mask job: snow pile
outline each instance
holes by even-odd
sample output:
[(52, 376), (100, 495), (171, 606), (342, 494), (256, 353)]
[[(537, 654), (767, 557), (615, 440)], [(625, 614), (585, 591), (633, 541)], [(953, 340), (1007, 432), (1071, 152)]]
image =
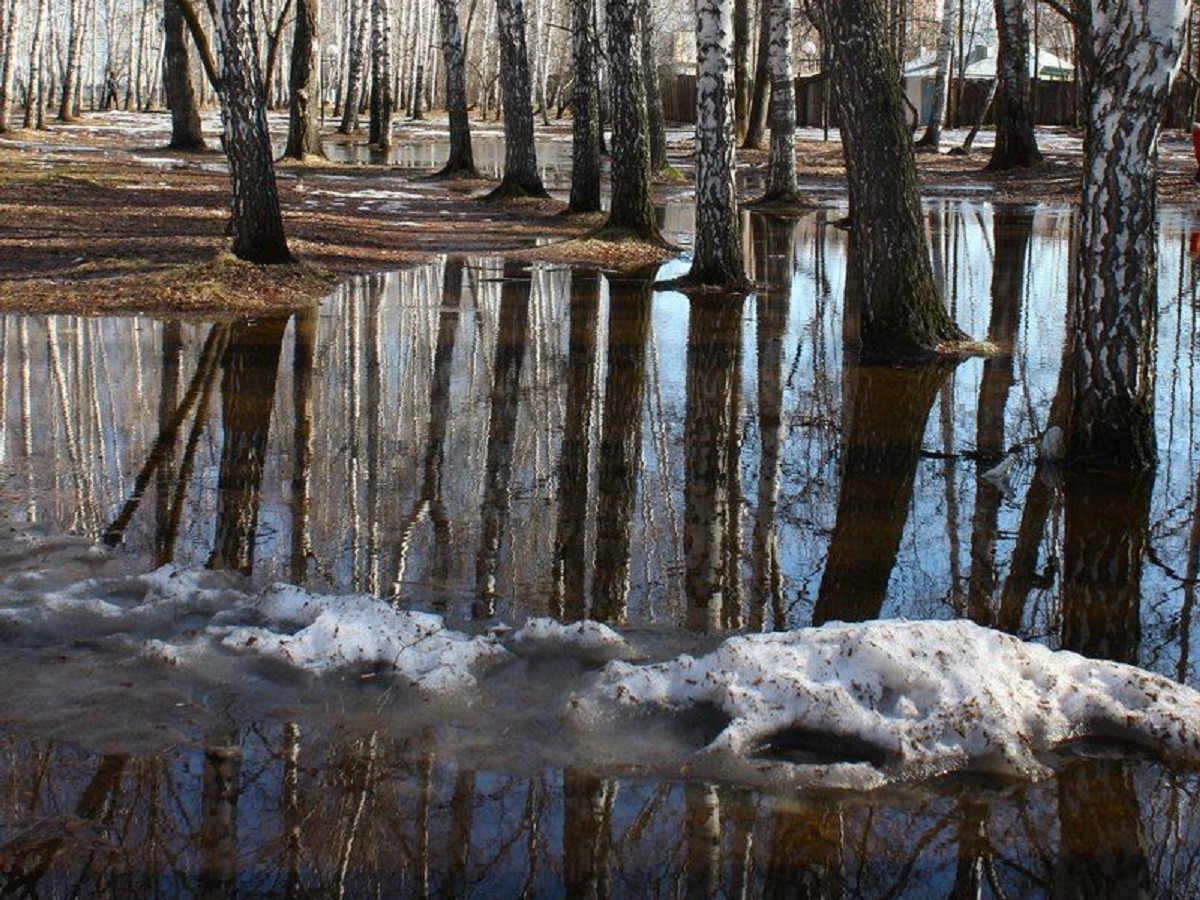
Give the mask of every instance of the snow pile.
[(509, 654), (492, 636), (470, 636), (446, 628), (440, 615), (398, 610), (366, 595), (330, 596), (315, 594), (281, 583), (270, 588), (247, 609), (237, 611), (237, 617), (250, 619), (249, 624), (225, 625), (233, 615), (218, 615), (208, 630), (225, 648), (272, 658), (316, 674), (351, 668), (372, 667), (431, 693), (456, 692), (475, 685), (474, 672), (508, 658)]
[(534, 618), (529, 620), (511, 636), (510, 643), (517, 653), (525, 657), (564, 655), (588, 661), (603, 661), (627, 658), (633, 654), (633, 650), (625, 639), (610, 627), (598, 622), (586, 620), (563, 624), (551, 618)]
[[(733, 637), (701, 659), (685, 655), (656, 665), (609, 664), (573, 703), (577, 722), (593, 725), (614, 713), (668, 712), (713, 707), (729, 720), (693, 764), (711, 763), (759, 780), (807, 781), (832, 786), (871, 788), (890, 781), (927, 778), (962, 769), (1036, 778), (1047, 771), (1037, 756), (1075, 739), (1101, 736), (1143, 744), (1173, 761), (1200, 764), (1200, 693), (1138, 668), (1050, 650), (964, 621), (885, 621)], [(824, 751), (841, 748), (846, 757), (801, 765), (780, 750), (799, 746)]]

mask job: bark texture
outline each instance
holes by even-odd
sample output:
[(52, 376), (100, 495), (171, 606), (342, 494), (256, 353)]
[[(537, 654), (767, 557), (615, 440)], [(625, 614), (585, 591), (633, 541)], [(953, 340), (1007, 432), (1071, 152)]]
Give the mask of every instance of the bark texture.
[(497, 27), (500, 45), (500, 77), (503, 96), (503, 113), (505, 140), (505, 158), (504, 173), (500, 185), (488, 195), (488, 199), (501, 199), (520, 196), (547, 197), (537, 166), (531, 93), (530, 71), (525, 32), (525, 16), (522, 0), (497, 0)]
[(10, 0), (6, 7), (3, 45), (0, 49), (3, 59), (0, 69), (0, 134), (9, 131), (9, 110), (12, 93), (17, 28), (19, 15), (22, 5), (16, 0)]
[(319, 99), (317, 95), (319, 26), (320, 16), (319, 0), (296, 0), (296, 15), (289, 78), (289, 129), (285, 156), (298, 159), (310, 156), (322, 156), (319, 129)]
[(771, 138), (767, 185), (764, 202), (790, 202), (797, 199), (795, 136), (796, 123), (795, 104), (795, 90), (791, 61), (791, 36), (793, 5), (792, 0), (770, 0), (770, 41), (768, 50), (771, 79)]
[(734, 90), (731, 46), (732, 28), (732, 0), (697, 0), (697, 38), (698, 54), (696, 140), (696, 230), (693, 263), (686, 280), (697, 285), (742, 288), (746, 282), (734, 182), (735, 151), (734, 134)]
[(937, 47), (934, 93), (932, 97), (930, 118), (924, 134), (915, 146), (936, 152), (939, 148), (942, 130), (946, 114), (951, 62), (953, 54), (955, 17), (958, 4), (956, 0), (944, 0)]
[(225, 151), (230, 167), (233, 251), (239, 259), (260, 263), (281, 263), (292, 261), (284, 234), (274, 173), (272, 151), (266, 119), (263, 88), (260, 80), (250, 4), (244, 0), (217, 0), (214, 30), (220, 64), (222, 115)]
[(172, 129), (169, 147), (176, 150), (197, 151), (205, 149), (200, 117), (194, 88), (191, 82), (183, 13), (176, 0), (165, 0), (163, 18), (164, 36), (163, 83), (167, 105), (171, 112)]
[(850, 265), (862, 274), (861, 344), (864, 357), (883, 359), (927, 359), (945, 350), (947, 343), (961, 341), (965, 336), (950, 318), (935, 288), (920, 206), (913, 149), (904, 115), (904, 106), (883, 12), (878, 0), (833, 0), (827, 8), (827, 29), (833, 64), (851, 206)]
[(572, 176), (569, 210), (578, 213), (597, 212), (601, 210), (600, 135), (600, 100), (596, 45), (595, 5), (593, 0), (572, 0), (572, 35), (575, 76), (572, 105), (573, 119)]
[(657, 47), (650, 0), (637, 0), (640, 23), (640, 44), (650, 150), (651, 170), (658, 173), (668, 168), (664, 113), (658, 69)]
[(1084, 8), (1079, 43), (1085, 78), (1084, 186), (1070, 334), (1071, 400), (1067, 431), (1067, 465), (1077, 469), (1115, 470), (1145, 468), (1154, 465), (1156, 454), (1153, 414), (1155, 340), (1157, 305), (1155, 188), (1159, 123), (1180, 58), (1188, 4), (1177, 0), (1153, 0), (1144, 4), (1121, 4), (1115, 12), (1097, 2)]
[(636, 77), (641, 73), (639, 0), (606, 0), (609, 62), (614, 72), (633, 74), (612, 79), (611, 201), (609, 218), (604, 231), (647, 239), (657, 238), (658, 230), (651, 198), (651, 166), (644, 77)]
[(370, 102), (370, 114), (369, 141), (378, 145), (381, 150), (388, 150), (391, 141), (393, 100), (392, 89), (391, 44), (391, 24), (392, 16), (390, 0), (371, 0), (372, 34), (372, 84)]
[(468, 113), (465, 54), (458, 16), (456, 0), (438, 0), (439, 23), (441, 32), (443, 61), (446, 75), (446, 101), (449, 123), (449, 156), (445, 165), (437, 174), (441, 177), (450, 177), (454, 176), (475, 177), (477, 173), (474, 162)]
[(988, 170), (1003, 170), (1034, 165), (1042, 159), (1035, 137), (1032, 109), (1030, 67), (1030, 39), (1028, 19), (1024, 0), (995, 0), (995, 6), (998, 36), (997, 87), (995, 98), (995, 143)]

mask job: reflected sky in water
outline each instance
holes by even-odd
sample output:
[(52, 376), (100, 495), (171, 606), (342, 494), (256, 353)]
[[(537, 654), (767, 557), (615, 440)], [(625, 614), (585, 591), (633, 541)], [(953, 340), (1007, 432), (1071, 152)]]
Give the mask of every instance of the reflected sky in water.
[[(1162, 216), (1157, 367), (1158, 471), (1136, 479), (1067, 478), (1035, 450), (1055, 416), (1070, 264), (1071, 214), (1061, 209), (943, 202), (928, 206), (935, 269), (952, 312), (968, 334), (997, 343), (997, 356), (917, 371), (854, 364), (855, 297), (836, 209), (818, 208), (791, 220), (750, 216), (746, 248), (759, 291), (741, 303), (699, 301), (596, 271), (468, 258), (348, 282), (316, 310), (286, 319), (215, 323), (11, 316), (0, 319), (0, 512), (8, 529), (105, 539), (139, 569), (170, 560), (339, 591), (359, 590), (464, 622), (546, 615), (707, 632), (798, 627), (835, 619), (968, 617), (1051, 645), (1140, 664), (1196, 685), (1194, 605), (1200, 559), (1195, 418), (1196, 283), (1185, 213)], [(2, 727), (0, 892), (28, 885), (41, 897), (79, 879), (89, 893), (174, 893), (327, 896), (386, 889), (404, 896), (866, 896), (1194, 896), (1196, 778), (1087, 752), (1043, 785), (945, 784), (863, 797), (771, 797), (689, 782), (659, 782), (559, 770), (512, 774), (464, 754), (445, 759), (419, 733), (399, 738), (357, 720), (349, 727), (231, 723), (227, 732), (193, 735), (194, 749), (154, 756), (90, 755)], [(74, 853), (84, 839), (60, 826), (83, 821), (104, 861)], [(666, 231), (687, 231), (686, 211), (666, 210)]]

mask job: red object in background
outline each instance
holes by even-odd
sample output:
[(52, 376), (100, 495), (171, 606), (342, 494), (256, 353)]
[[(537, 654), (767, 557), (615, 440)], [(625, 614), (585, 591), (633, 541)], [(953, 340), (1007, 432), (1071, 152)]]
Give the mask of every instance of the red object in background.
[(1194, 155), (1196, 159), (1198, 167), (1200, 167), (1200, 123), (1193, 121), (1191, 130)]
[(1200, 231), (1193, 231), (1189, 236), (1189, 254), (1193, 260), (1200, 258)]

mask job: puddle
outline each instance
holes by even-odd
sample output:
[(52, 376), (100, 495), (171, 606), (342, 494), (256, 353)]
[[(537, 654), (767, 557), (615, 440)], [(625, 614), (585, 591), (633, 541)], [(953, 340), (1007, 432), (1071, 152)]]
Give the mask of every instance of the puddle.
[[(832, 207), (787, 220), (750, 216), (746, 243), (760, 291), (741, 304), (707, 305), (596, 272), (468, 258), (347, 282), (316, 311), (288, 319), (213, 324), (136, 318), (0, 317), (0, 552), (10, 584), (35, 591), (109, 576), (107, 601), (123, 608), (137, 599), (117, 578), (165, 563), (228, 570), (238, 592), (281, 580), (327, 593), (369, 592), (405, 610), (432, 611), (472, 633), (535, 616), (600, 619), (642, 636), (656, 658), (703, 650), (725, 631), (792, 629), (834, 620), (970, 618), (1030, 640), (1139, 665), (1196, 687), (1197, 479), (1196, 273), (1189, 252), (1191, 214), (1166, 210), (1161, 219), (1156, 403), (1160, 464), (1152, 479), (1067, 479), (1036, 452), (1057, 390), (1070, 260), (1071, 212), (1058, 208), (1002, 208), (975, 201), (937, 201), (928, 206), (936, 272), (959, 325), (1009, 352), (930, 373), (855, 366), (844, 348), (846, 236)], [(286, 685), (274, 669), (191, 680), (123, 659), (129, 646), (167, 627), (164, 616), (121, 638), (78, 623), (52, 635), (0, 628), (19, 691), (0, 704), (0, 893), (125, 892), (352, 895), (378, 890), (409, 896), (764, 895), (804, 886), (820, 895), (893, 896), (1003, 889), (1005, 896), (1184, 896), (1200, 891), (1190, 862), (1200, 845), (1197, 779), (1133, 754), (1067, 752), (1055, 778), (1032, 784), (951, 780), (861, 794), (760, 792), (646, 771), (635, 757), (611, 768), (573, 768), (570, 739), (542, 709), (587, 665), (528, 664), (547, 684), (500, 700), (527, 711), (511, 744), (462, 725), (368, 677)], [(763, 758), (872, 760), (873, 749), (793, 730), (762, 743)], [(709, 737), (713, 722), (681, 719), (643, 737), (645, 757)], [(661, 221), (670, 234), (688, 234), (690, 209), (672, 206)], [(398, 165), (435, 168), (438, 151)]]

